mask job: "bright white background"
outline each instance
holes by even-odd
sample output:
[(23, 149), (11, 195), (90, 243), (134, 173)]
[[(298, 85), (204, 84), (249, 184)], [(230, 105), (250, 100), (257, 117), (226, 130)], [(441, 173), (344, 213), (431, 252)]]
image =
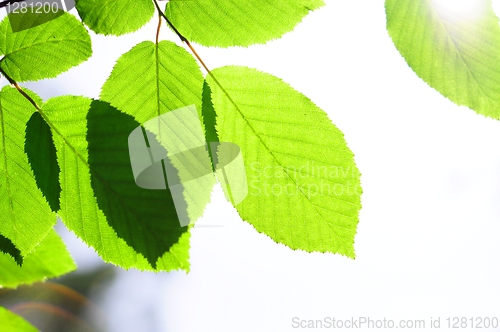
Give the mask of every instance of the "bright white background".
[[(231, 64), (254, 67), (282, 78), (317, 103), (344, 133), (362, 174), (363, 204), (355, 243), (357, 259), (352, 260), (336, 255), (294, 251), (255, 231), (252, 226), (242, 221), (217, 188), (200, 224), (224, 225), (219, 228), (195, 228), (192, 233), (190, 274), (179, 272), (154, 274), (123, 270), (98, 303), (108, 316), (109, 330), (113, 332), (143, 331), (174, 332), (268, 332), (294, 331), (291, 318), (309, 319), (367, 317), (374, 319), (425, 319), (441, 317), (441, 327), (449, 316), (500, 317), (500, 122), (485, 118), (466, 108), (456, 106), (420, 80), (406, 64), (393, 45), (385, 29), (384, 3), (380, 0), (327, 0), (327, 6), (309, 16), (293, 32), (274, 42), (248, 48), (221, 49), (196, 47), (210, 68)], [(97, 97), (118, 56), (143, 39), (155, 39), (156, 20), (137, 33), (120, 38), (93, 36), (94, 58), (55, 79), (26, 85), (46, 98), (64, 93)], [(93, 253), (66, 234), (69, 246), (83, 271), (91, 269), (98, 260)], [(164, 25), (163, 37), (178, 41)]]

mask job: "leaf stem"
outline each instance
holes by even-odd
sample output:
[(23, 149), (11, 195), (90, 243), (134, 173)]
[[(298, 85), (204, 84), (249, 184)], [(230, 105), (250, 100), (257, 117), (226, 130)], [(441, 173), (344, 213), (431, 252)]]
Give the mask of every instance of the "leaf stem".
[(160, 43), (159, 42), (159, 37), (161, 26), (162, 18), (160, 14), (159, 13), (158, 28), (157, 26), (156, 40), (156, 44)]

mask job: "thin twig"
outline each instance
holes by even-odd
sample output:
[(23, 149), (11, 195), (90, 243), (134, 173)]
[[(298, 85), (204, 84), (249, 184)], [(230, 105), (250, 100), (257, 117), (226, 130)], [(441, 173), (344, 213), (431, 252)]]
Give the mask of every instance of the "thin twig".
[(0, 66), (0, 73), (8, 80), (11, 85), (15, 87), (18, 91), (20, 93), (39, 111), (40, 111), (40, 108), (32, 98), (18, 85), (16, 81), (14, 81)]
[(12, 5), (12, 4), (24, 1), (26, 0), (5, 0), (7, 1), (0, 2), (0, 8), (1, 8)]
[(161, 26), (162, 18), (160, 14), (159, 15), (159, 20), (157, 29), (156, 38), (156, 43), (157, 45), (159, 41), (159, 37)]
[(173, 24), (164, 13), (159, 6), (157, 0), (153, 0), (154, 3), (160, 16), (164, 18), (167, 23), (184, 44), (185, 43), (199, 62), (207, 72), (207, 73), (215, 82), (219, 86), (223, 92), (233, 104), (240, 112), (239, 108), (235, 102), (224, 88), (201, 58), (187, 38), (184, 37)]
[(175, 33), (181, 40), (181, 41), (187, 45), (197, 59), (207, 72), (209, 74), (213, 77), (211, 74), (211, 72), (206, 65), (202, 59), (191, 44), (177, 29), (173, 24), (166, 16), (159, 6), (157, 0), (154, 0), (155, 5), (158, 11), (160, 16), (164, 18), (167, 23)]

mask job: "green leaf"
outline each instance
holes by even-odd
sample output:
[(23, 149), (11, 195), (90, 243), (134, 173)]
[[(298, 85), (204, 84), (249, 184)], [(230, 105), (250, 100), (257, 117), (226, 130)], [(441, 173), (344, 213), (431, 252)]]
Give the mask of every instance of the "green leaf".
[(248, 46), (252, 44), (262, 44), (277, 38), (290, 31), (311, 11), (324, 6), (323, 0), (200, 0), (193, 1), (179, 0), (170, 0), (167, 4), (165, 14), (178, 30), (189, 40), (208, 46), (226, 47), (231, 46)]
[(28, 13), (24, 14), (11, 14), (0, 23), (0, 54), (4, 56), (0, 61), (0, 68), (16, 82), (29, 81), (34, 81), (46, 78), (52, 78), (87, 60), (92, 54), (90, 37), (87, 31), (79, 21), (73, 15), (65, 13), (41, 25), (13, 33), (10, 21), (15, 17), (20, 20), (30, 20), (39, 14)]
[(61, 187), (59, 181), (60, 168), (57, 162), (56, 150), (50, 128), (39, 112), (35, 112), (28, 121), (26, 129), (25, 151), (34, 174), (38, 188), (42, 191), (50, 206), (53, 212), (57, 212), (60, 207), (60, 200)]
[(190, 105), (195, 105), (198, 111), (201, 112), (201, 98), (204, 79), (196, 60), (184, 49), (169, 41), (162, 41), (158, 44), (148, 41), (144, 41), (135, 46), (129, 51), (121, 56), (114, 67), (110, 76), (102, 87), (101, 98), (120, 110), (133, 116), (141, 124), (159, 115)]
[[(51, 210), (47, 202), (38, 188), (27, 157), (24, 151), (24, 132), (27, 122), (35, 111), (34, 106), (23, 97), (16, 89), (6, 86), (0, 92), (0, 142), (1, 146), (0, 153), (0, 214), (2, 218), (0, 225), (0, 234), (9, 239), (21, 254), (24, 257), (34, 249), (50, 231), (56, 221), (56, 216)], [(28, 92), (35, 102), (41, 104), (40, 98)]]
[(451, 8), (445, 8), (439, 1), (421, 0), (386, 0), (387, 29), (396, 47), (416, 74), (432, 87), (458, 105), (464, 105), (479, 113), (496, 119), (500, 119), (500, 32), (499, 21), (493, 11), (490, 0), (476, 0), (469, 3), (474, 7), (461, 9), (462, 3), (450, 4)]
[[(189, 219), (193, 222), (201, 216), (210, 199), (210, 194), (215, 182), (214, 176), (200, 176), (210, 173), (210, 159), (204, 147), (203, 124), (199, 119), (193, 119), (189, 113), (183, 113), (182, 109), (193, 104), (200, 119), (202, 116), (202, 95), (204, 79), (196, 60), (184, 49), (169, 41), (162, 41), (158, 44), (146, 41), (135, 46), (118, 60), (110, 76), (103, 86), (101, 93), (101, 98), (125, 113), (131, 115), (141, 124), (157, 119), (161, 122), (163, 116), (174, 110), (177, 118), (172, 120), (178, 122), (173, 134), (160, 135), (159, 128), (149, 127), (145, 128), (157, 136), (157, 140), (169, 152), (176, 151), (181, 152), (175, 156), (170, 155), (170, 161), (177, 170), (183, 186), (183, 195), (187, 204)], [(165, 125), (158, 122), (158, 127)], [(170, 123), (165, 127), (173, 127)], [(200, 130), (202, 135), (198, 135)]]
[(155, 10), (154, 3), (150, 0), (77, 0), (76, 7), (83, 22), (91, 29), (98, 34), (111, 35), (121, 35), (135, 31), (151, 20)]
[(278, 78), (249, 68), (232, 66), (215, 69), (213, 73), (220, 85), (209, 76), (207, 80), (212, 90), (212, 99), (217, 115), (217, 132), (221, 142), (233, 142), (241, 148), (248, 185), (248, 194), (242, 202), (236, 205), (239, 214), (259, 231), (268, 235), (277, 242), (282, 243), (293, 249), (302, 249), (309, 252), (313, 251), (338, 253), (355, 258), (353, 245), (360, 206), (360, 175), (354, 161), (353, 154), (347, 146), (342, 133), (331, 122), (325, 113), (306, 97)]
[(188, 270), (188, 250), (189, 233), (186, 228), (181, 228), (178, 220), (174, 218), (175, 211), (168, 191), (146, 190), (137, 187), (132, 173), (128, 149), (128, 136), (139, 124), (133, 118), (118, 111), (106, 103), (82, 97), (65, 96), (48, 100), (42, 110), (52, 129), (61, 171), (60, 181), (62, 186), (60, 215), (65, 225), (84, 241), (95, 249), (104, 261), (116, 264), (124, 268), (134, 268), (145, 270), (167, 271), (177, 269)]
[(26, 321), (24, 318), (13, 313), (5, 308), (0, 306), (0, 321), (2, 325), (2, 332), (39, 332), (39, 330)]
[(76, 265), (71, 257), (59, 235), (53, 229), (35, 250), (25, 258), (22, 266), (19, 266), (10, 256), (0, 253), (0, 286), (10, 288), (15, 288), (23, 284), (31, 284), (39, 281), (43, 281), (49, 278), (57, 277), (76, 270)]

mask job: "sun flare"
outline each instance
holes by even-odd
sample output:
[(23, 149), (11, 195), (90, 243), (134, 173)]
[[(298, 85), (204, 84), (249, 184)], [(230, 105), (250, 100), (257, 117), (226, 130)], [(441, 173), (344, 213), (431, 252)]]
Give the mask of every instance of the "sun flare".
[(441, 15), (445, 15), (451, 18), (462, 21), (474, 21), (480, 19), (483, 15), (487, 7), (488, 1), (486, 0), (431, 0), (436, 9)]

